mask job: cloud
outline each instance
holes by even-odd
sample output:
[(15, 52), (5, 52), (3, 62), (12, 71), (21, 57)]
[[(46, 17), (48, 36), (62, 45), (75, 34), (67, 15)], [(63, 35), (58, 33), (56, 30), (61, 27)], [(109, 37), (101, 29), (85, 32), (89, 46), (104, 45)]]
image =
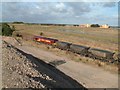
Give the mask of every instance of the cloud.
[(3, 3), (3, 13), (5, 18), (10, 17), (8, 16), (12, 17), (11, 16), (15, 18), (19, 18), (26, 17), (26, 18), (34, 16), (33, 17), (39, 16), (39, 18), (44, 17), (49, 17), (49, 19), (53, 18), (54, 16), (54, 18), (61, 17), (61, 18), (66, 16), (69, 17), (73, 15), (80, 15), (80, 16), (90, 11), (90, 8), (84, 3), (43, 3), (45, 2), (41, 3), (33, 3), (33, 4), (29, 2), (30, 3), (12, 3), (8, 2), (10, 3)]
[(91, 3), (86, 3), (82, 2), (78, 3), (79, 2), (70, 2), (65, 4), (67, 5), (67, 6), (72, 8), (75, 14), (82, 14), (87, 13), (91, 11), (90, 4)]
[(65, 4), (63, 3), (59, 3), (55, 5), (55, 8), (59, 10), (59, 11), (63, 11), (61, 10), (65, 9)]
[(103, 7), (114, 7), (116, 4), (116, 2), (107, 2), (103, 4)]
[[(116, 14), (111, 10), (109, 11), (105, 8), (103, 8), (103, 6), (104, 4), (104, 7), (108, 7), (115, 8), (111, 6), (113, 5), (106, 5), (107, 1), (106, 3), (98, 3), (100, 4), (93, 2), (95, 3), (85, 2), (51, 2), (31, 2), (4, 2), (2, 5), (2, 17), (3, 21), (21, 21), (28, 22), (45, 23), (69, 23), (67, 24), (74, 23), (79, 23), (77, 24), (86, 23), (90, 23), (101, 22), (101, 20), (100, 19), (96, 19), (94, 18), (100, 14), (105, 17), (105, 14), (108, 16), (112, 18), (111, 15), (114, 14), (112, 15)], [(104, 12), (112, 12), (109, 14), (108, 15)], [(104, 21), (107, 22), (107, 21), (108, 20)], [(104, 15), (102, 15), (103, 13)], [(112, 20), (111, 21), (112, 23)]]
[[(0, 0), (3, 2), (66, 2), (66, 0)], [(101, 0), (103, 1), (99, 0), (67, 0), (67, 2), (119, 2), (119, 0)]]

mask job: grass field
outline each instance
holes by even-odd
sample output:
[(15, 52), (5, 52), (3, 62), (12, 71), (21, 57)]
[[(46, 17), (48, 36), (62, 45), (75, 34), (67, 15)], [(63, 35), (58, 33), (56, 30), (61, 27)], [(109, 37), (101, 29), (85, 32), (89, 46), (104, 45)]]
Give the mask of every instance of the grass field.
[(59, 39), (59, 40), (69, 42), (76, 44), (78, 44), (92, 47), (97, 48), (108, 50), (115, 52), (119, 51), (118, 50), (118, 30), (116, 29), (111, 28), (107, 29), (99, 28), (86, 28), (74, 27), (70, 26), (72, 27), (64, 26), (66, 27), (60, 26), (45, 26), (37, 25), (15, 24), (11, 24), (15, 26), (17, 32), (27, 33), (33, 35), (40, 35), (41, 31), (43, 34), (43, 36), (48, 37)]

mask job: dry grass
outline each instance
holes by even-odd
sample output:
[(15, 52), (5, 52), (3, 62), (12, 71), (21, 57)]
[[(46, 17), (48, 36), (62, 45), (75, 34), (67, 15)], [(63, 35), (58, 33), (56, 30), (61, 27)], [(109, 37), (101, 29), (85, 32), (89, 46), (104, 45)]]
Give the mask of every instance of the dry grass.
[[(71, 27), (51, 26), (47, 27), (38, 25), (15, 25), (16, 28), (18, 32), (26, 33), (32, 35), (40, 35), (41, 31), (42, 32), (44, 36), (58, 39), (60, 40), (69, 42), (82, 45), (93, 47), (99, 48), (116, 52), (118, 51), (118, 30), (111, 29), (93, 28), (87, 28)], [(116, 65), (112, 64), (105, 63), (103, 62), (98, 61), (100, 60), (95, 60), (90, 58), (78, 55), (70, 52), (66, 52), (66, 51), (55, 48), (53, 48), (47, 45), (41, 44), (38, 45), (36, 44), (32, 41), (26, 41), (27, 43), (28, 44), (33, 46), (36, 47), (52, 52), (59, 56), (63, 56), (63, 55), (70, 59), (75, 61), (78, 62), (82, 62), (87, 64), (96, 66), (97, 67), (101, 67), (105, 69), (113, 72), (117, 72), (118, 71), (118, 67)]]
[(87, 28), (73, 27), (69, 27), (55, 26), (51, 26), (45, 27), (47, 26), (33, 25), (18, 25), (20, 24), (16, 25), (16, 24), (14, 25), (17, 31), (30, 34), (33, 35), (40, 35), (41, 31), (42, 32), (44, 36), (58, 39), (62, 41), (70, 42), (73, 43), (87, 46), (99, 48), (107, 50), (109, 50), (117, 52), (118, 50), (118, 30), (110, 29), (112, 28), (107, 29), (97, 28)]

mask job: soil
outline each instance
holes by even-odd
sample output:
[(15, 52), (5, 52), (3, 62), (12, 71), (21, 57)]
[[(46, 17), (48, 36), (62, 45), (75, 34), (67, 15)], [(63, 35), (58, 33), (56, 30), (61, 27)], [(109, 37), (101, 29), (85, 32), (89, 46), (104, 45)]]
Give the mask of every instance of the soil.
[[(83, 86), (87, 88), (118, 88), (118, 74), (116, 73), (112, 73), (101, 68), (97, 68), (93, 66), (88, 65), (80, 62), (76, 62), (65, 56), (62, 56), (62, 57), (51, 52), (26, 44), (22, 43), (22, 46), (20, 46), (18, 42), (15, 39), (7, 37), (3, 37), (3, 40), (8, 41), (6, 42), (10, 43), (18, 49), (13, 53), (14, 50), (11, 50), (11, 47), (8, 47), (4, 48), (3, 46), (3, 62), (8, 62), (3, 64), (3, 66), (5, 70), (2, 71), (6, 71), (6, 73), (2, 72), (6, 75), (3, 75), (6, 79), (3, 78), (4, 86), (5, 87), (9, 87), (7, 86), (14, 87), (18, 87), (18, 86), (14, 86), (14, 83), (8, 83), (9, 77), (19, 78), (20, 80), (20, 76), (17, 70), (21, 70), (19, 71), (23, 73), (22, 74), (21, 79), (25, 79), (26, 83), (27, 82), (32, 84), (24, 84), (22, 81), (21, 85), (17, 84), (22, 87), (31, 87), (29, 86), (42, 88), (45, 87), (82, 87), (83, 89)], [(13, 69), (5, 69), (8, 64), (8, 66), (9, 67), (10, 65), (10, 68), (14, 67)], [(21, 81), (16, 79), (15, 78), (15, 82)], [(48, 77), (49, 78), (48, 80), (44, 79), (44, 78)], [(21, 53), (19, 56), (17, 53)], [(15, 69), (18, 67), (20, 69)], [(5, 76), (8, 75), (9, 75), (10, 73), (10, 76)], [(28, 69), (31, 68), (30, 70)], [(25, 71), (27, 70), (28, 72)], [(33, 81), (30, 80), (32, 79)], [(24, 58), (25, 56), (25, 60)], [(37, 67), (37, 71), (36, 69)], [(13, 71), (14, 69), (14, 73)]]
[(49, 65), (41, 60), (29, 54), (27, 54), (18, 49), (3, 41), (2, 50), (2, 87), (5, 88), (85, 88), (75, 80), (71, 78), (55, 68), (53, 66)]

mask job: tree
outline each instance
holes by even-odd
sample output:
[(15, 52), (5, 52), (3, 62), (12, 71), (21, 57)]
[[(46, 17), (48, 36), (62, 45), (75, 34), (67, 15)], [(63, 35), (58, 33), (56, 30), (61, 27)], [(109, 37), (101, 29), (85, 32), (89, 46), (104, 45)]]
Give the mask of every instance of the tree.
[(92, 24), (91, 27), (100, 27), (100, 25), (98, 24)]
[(2, 35), (7, 36), (11, 36), (14, 30), (15, 29), (13, 29), (6, 23), (2, 23)]

